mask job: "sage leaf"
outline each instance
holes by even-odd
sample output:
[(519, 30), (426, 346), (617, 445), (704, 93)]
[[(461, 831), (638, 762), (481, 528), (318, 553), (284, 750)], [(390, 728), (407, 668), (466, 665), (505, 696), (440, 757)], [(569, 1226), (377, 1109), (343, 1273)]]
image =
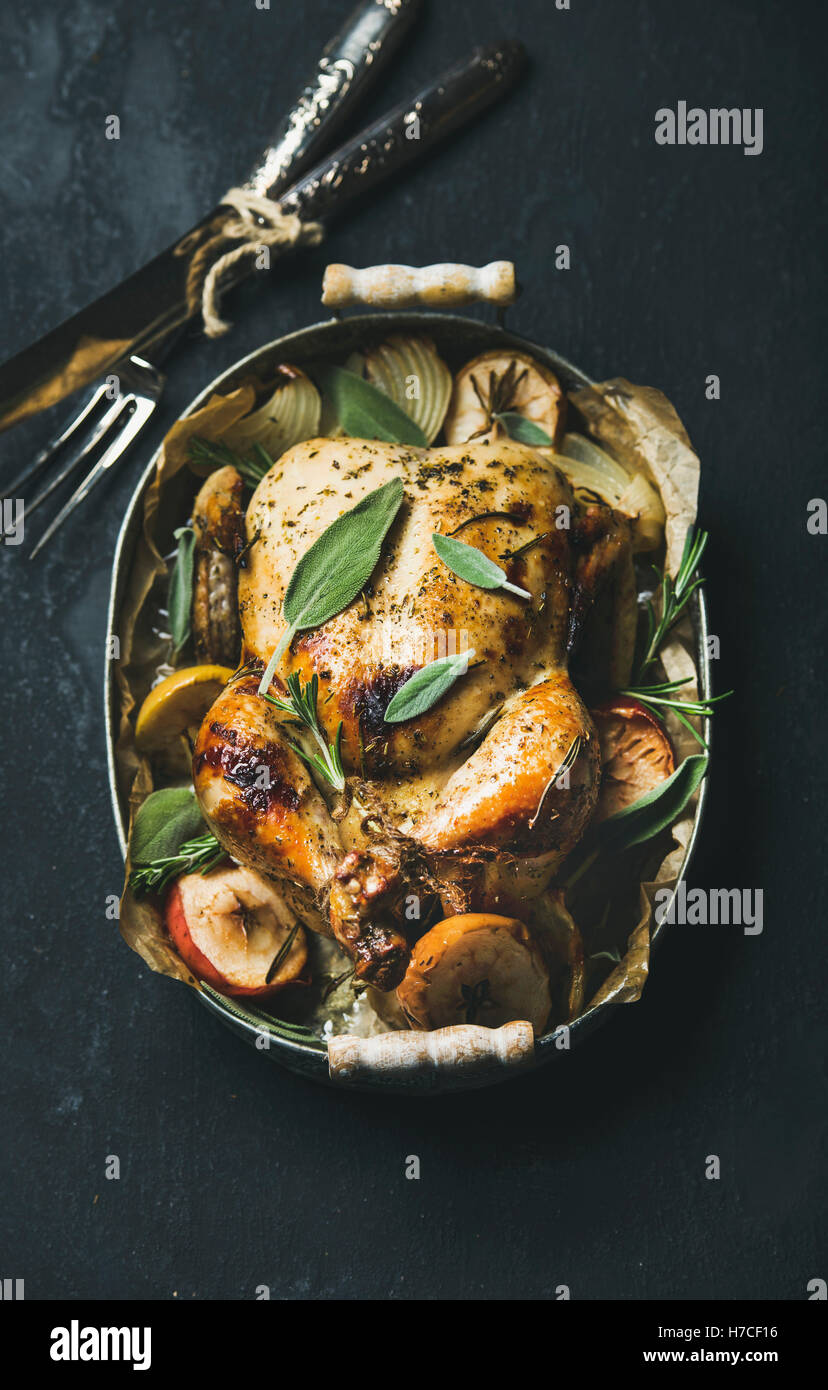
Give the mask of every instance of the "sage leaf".
[(439, 658), (412, 675), (393, 697), (383, 717), (386, 723), (400, 723), (425, 713), (448, 691), (458, 678), (466, 673), (470, 661), (476, 654), (471, 650), (443, 658)]
[(606, 819), (589, 832), (582, 843), (582, 858), (568, 880), (567, 887), (571, 887), (603, 852), (618, 854), (648, 840), (674, 824), (699, 786), (708, 769), (708, 755), (698, 754), (686, 758), (666, 780), (634, 802)]
[(437, 555), (452, 573), (469, 583), (490, 590), (501, 588), (527, 599), (532, 598), (529, 592), (509, 582), (505, 571), (478, 549), (450, 536), (433, 533), (432, 540)]
[(344, 609), (366, 585), (378, 561), (382, 544), (403, 500), (403, 483), (399, 477), (394, 477), (359, 501), (355, 506), (331, 523), (299, 560), (287, 587), (283, 605), (284, 617), (298, 630), (319, 626)]
[(182, 527), (173, 532), (179, 545), (168, 588), (167, 604), (171, 634), (173, 642), (173, 654), (177, 655), (190, 636), (193, 589), (195, 534), (191, 527)]
[(503, 424), (511, 439), (532, 446), (552, 447), (554, 442), (547, 432), (534, 422), (517, 412), (507, 411), (495, 414), (493, 418)]
[(673, 825), (697, 789), (707, 772), (709, 758), (704, 754), (697, 754), (686, 758), (666, 780), (634, 802), (603, 821), (596, 829), (596, 835), (602, 847), (610, 847), (617, 853), (644, 842)]
[(346, 434), (357, 438), (372, 439), (426, 448), (428, 443), (422, 428), (387, 395), (355, 373), (341, 367), (327, 366), (318, 369), (317, 373), (323, 390), (329, 399)]
[(134, 820), (130, 842), (130, 856), (133, 863), (142, 866), (176, 855), (182, 845), (205, 831), (202, 813), (191, 788), (163, 788), (150, 794), (140, 806)]
[(383, 542), (400, 508), (404, 492), (402, 480), (396, 476), (369, 494), (327, 527), (300, 559), (290, 579), (283, 603), (283, 614), (288, 626), (270, 660), (260, 682), (259, 692), (264, 695), (270, 686), (277, 664), (296, 632), (319, 626), (346, 608), (365, 586), (378, 562)]

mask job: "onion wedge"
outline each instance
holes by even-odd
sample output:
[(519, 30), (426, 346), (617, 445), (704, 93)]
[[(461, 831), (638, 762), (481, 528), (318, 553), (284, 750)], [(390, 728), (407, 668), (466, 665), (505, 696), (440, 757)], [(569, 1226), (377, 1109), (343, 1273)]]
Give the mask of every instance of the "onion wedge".
[(274, 460), (296, 444), (317, 436), (320, 428), (321, 400), (316, 387), (301, 369), (284, 363), (276, 371), (276, 388), (261, 406), (243, 418), (226, 433), (223, 440), (229, 447), (240, 453), (248, 453), (254, 444), (260, 444)]
[(600, 500), (623, 514), (635, 519), (633, 537), (634, 549), (638, 552), (657, 548), (663, 536), (665, 513), (662, 501), (656, 489), (643, 473), (631, 474), (602, 449), (582, 435), (571, 431), (564, 436), (555, 454), (543, 451), (565, 475), (581, 500)]

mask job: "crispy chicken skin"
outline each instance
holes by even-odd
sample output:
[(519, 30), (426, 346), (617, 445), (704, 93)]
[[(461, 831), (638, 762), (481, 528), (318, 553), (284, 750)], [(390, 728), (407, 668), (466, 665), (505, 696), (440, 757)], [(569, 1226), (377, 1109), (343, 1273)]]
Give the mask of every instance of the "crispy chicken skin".
[(293, 888), (292, 907), (308, 925), (325, 934), (334, 934), (355, 960), (356, 974), (381, 987), (392, 975), (391, 989), (406, 970), (409, 943), (393, 922), (381, 920), (380, 903), (390, 884), (380, 869), (381, 857), (372, 851), (346, 855), (336, 824), (305, 765), (287, 741), (275, 709), (258, 694), (258, 675), (231, 682), (212, 706), (199, 731), (193, 755), (194, 781), (204, 815), (235, 860)]
[(237, 861), (268, 876), (288, 880), (315, 894), (324, 888), (342, 856), (340, 841), (324, 800), (304, 764), (287, 741), (276, 710), (257, 693), (258, 676), (229, 683), (216, 700), (202, 724), (194, 747), (193, 767), (200, 804), (210, 824), (221, 826), (222, 843)]
[[(351, 439), (317, 439), (298, 445), (282, 457), (257, 488), (247, 512), (248, 564), (238, 577), (244, 660), (265, 664), (282, 635), (284, 590), (298, 560), (333, 519), (396, 474), (405, 482), (405, 498), (367, 589), (347, 609), (320, 627), (295, 637), (277, 671), (276, 690), (293, 671), (319, 680), (318, 716), (330, 740), (343, 721), (342, 754), (346, 772), (359, 779), (351, 809), (328, 805), (286, 739), (282, 716), (257, 693), (257, 677), (244, 677), (226, 689), (205, 718), (194, 753), (194, 785), (207, 821), (234, 858), (262, 873), (294, 883), (356, 962), (357, 973), (386, 990), (400, 982), (408, 957), (405, 905), (410, 894), (431, 893), (456, 912), (470, 901), (495, 908), (501, 892), (539, 893), (582, 833), (596, 801), (599, 776), (598, 743), (589, 716), (566, 671), (575, 558), (569, 539), (573, 500), (567, 481), (534, 450), (509, 440), (424, 449)], [(474, 649), (472, 667), (434, 708), (404, 724), (385, 724), (383, 716), (392, 697), (413, 672), (447, 651)], [(503, 566), (511, 582), (531, 592), (531, 600), (474, 586), (456, 577), (437, 557), (430, 538), (434, 531), (457, 536)], [(256, 787), (255, 766), (269, 767), (270, 789)]]

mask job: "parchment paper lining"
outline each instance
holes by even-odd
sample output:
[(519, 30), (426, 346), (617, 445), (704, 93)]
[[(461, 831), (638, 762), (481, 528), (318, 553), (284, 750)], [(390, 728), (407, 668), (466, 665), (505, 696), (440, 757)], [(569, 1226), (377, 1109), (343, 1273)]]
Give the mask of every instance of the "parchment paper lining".
[[(134, 712), (148, 692), (165, 655), (163, 643), (153, 631), (148, 615), (152, 598), (167, 581), (167, 567), (162, 555), (171, 548), (173, 529), (186, 521), (199, 481), (188, 467), (187, 446), (192, 435), (217, 440), (254, 406), (255, 391), (246, 384), (226, 396), (213, 395), (200, 410), (176, 423), (163, 441), (156, 473), (146, 492), (143, 522), (118, 623), (121, 657), (116, 673), (120, 719), (115, 755), (119, 787), (130, 806), (130, 832), (135, 811), (153, 788), (152, 769), (134, 748)], [(700, 465), (672, 404), (658, 391), (617, 379), (572, 393), (570, 399), (587, 432), (623, 465), (644, 471), (662, 494), (666, 515), (666, 565), (671, 575), (676, 573), (688, 527), (695, 522)], [(671, 831), (672, 844), (650, 881), (640, 884), (640, 916), (628, 937), (622, 958), (586, 1005), (591, 1007), (608, 1002), (632, 1002), (639, 999), (648, 974), (655, 891), (676, 885), (696, 815), (693, 804)], [(127, 886), (121, 899), (120, 930), (125, 940), (154, 971), (200, 987), (171, 946), (155, 904), (146, 899), (136, 900)], [(690, 623), (685, 621), (675, 629), (661, 657), (667, 679), (693, 678), (684, 690), (691, 699), (697, 692)], [(699, 747), (680, 723), (669, 715), (668, 726), (678, 762)]]

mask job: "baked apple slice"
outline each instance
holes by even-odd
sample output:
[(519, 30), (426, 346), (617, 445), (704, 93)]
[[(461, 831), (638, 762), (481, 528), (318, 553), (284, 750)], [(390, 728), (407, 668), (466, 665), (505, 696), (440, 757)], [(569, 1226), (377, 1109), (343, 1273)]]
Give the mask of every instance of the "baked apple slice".
[(511, 1021), (529, 1020), (538, 1035), (543, 1031), (552, 1006), (548, 972), (543, 956), (526, 926), (518, 920), (485, 913), (459, 915), (439, 922), (416, 943), (405, 977), (397, 989), (397, 998), (411, 1026), (425, 1031), (463, 1023), (474, 1023), (495, 1028)]
[(629, 697), (618, 696), (590, 712), (598, 734), (601, 757), (601, 787), (592, 823), (597, 823), (630, 805), (669, 777), (675, 769), (674, 753), (668, 736), (660, 721), (639, 702)]
[(165, 903), (165, 923), (171, 938), (185, 964), (201, 980), (228, 996), (269, 996), (300, 979), (308, 957), (305, 932), (283, 900), (276, 887), (246, 868), (224, 866), (203, 875), (197, 873), (185, 874), (172, 885)]

